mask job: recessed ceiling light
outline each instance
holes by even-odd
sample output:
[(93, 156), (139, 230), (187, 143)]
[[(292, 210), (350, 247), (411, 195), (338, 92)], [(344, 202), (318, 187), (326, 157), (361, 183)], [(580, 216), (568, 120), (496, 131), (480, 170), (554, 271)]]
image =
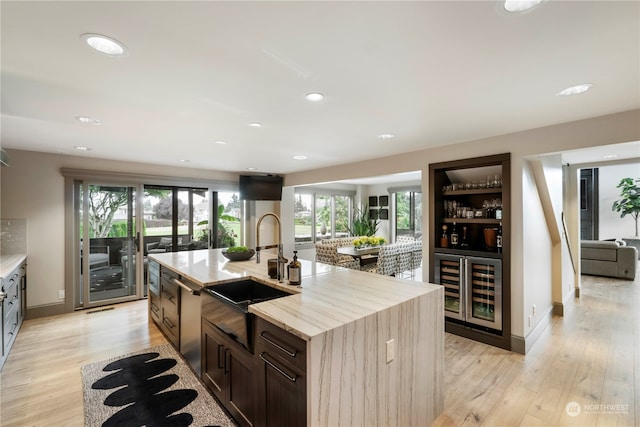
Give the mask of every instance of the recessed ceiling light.
[(618, 157), (618, 155), (614, 154), (608, 154), (610, 155), (605, 155), (604, 154), (603, 159), (613, 159)]
[(81, 35), (81, 39), (85, 42), (92, 48), (99, 52), (113, 57), (126, 56), (127, 51), (125, 45), (118, 41), (109, 37), (103, 35), (87, 33)]
[(568, 96), (580, 94), (586, 92), (594, 85), (586, 83), (588, 84), (580, 84), (569, 87), (563, 90), (556, 95), (563, 96)]
[(387, 139), (391, 139), (395, 138), (395, 134), (391, 133), (383, 133), (385, 134), (381, 134), (377, 137), (380, 139), (387, 140)]
[(191, 162), (187, 159), (179, 159), (178, 161), (182, 163), (188, 163)]
[(249, 123), (249, 126), (257, 128), (262, 127), (262, 124), (258, 122), (251, 122), (253, 123)]
[(504, 5), (505, 10), (511, 13), (518, 13), (523, 12), (529, 10), (533, 8), (542, 2), (542, 0), (505, 0)]
[(101, 125), (102, 123), (100, 120), (92, 117), (84, 116), (77, 116), (76, 119), (82, 123), (87, 124), (97, 125)]
[(224, 141), (220, 140), (216, 140), (215, 143), (220, 145), (224, 145), (227, 143)]
[(297, 155), (293, 157), (293, 159), (298, 160), (303, 160), (307, 159), (307, 156), (303, 155)]
[(254, 167), (247, 167), (247, 170), (251, 171), (255, 171), (257, 169)]
[(74, 146), (75, 149), (81, 151), (90, 151), (90, 148), (89, 148), (85, 146)]
[(323, 100), (324, 99), (324, 95), (320, 93), (309, 93), (305, 96), (306, 100), (307, 100), (311, 102), (318, 102)]

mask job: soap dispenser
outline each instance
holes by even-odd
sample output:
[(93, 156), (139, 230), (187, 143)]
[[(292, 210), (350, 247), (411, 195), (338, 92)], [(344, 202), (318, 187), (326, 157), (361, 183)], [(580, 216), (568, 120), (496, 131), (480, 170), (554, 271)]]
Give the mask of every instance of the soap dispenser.
[(288, 266), (288, 272), (289, 284), (292, 285), (297, 286), (301, 285), (301, 264), (297, 257), (297, 251), (293, 251), (294, 253), (293, 259)]

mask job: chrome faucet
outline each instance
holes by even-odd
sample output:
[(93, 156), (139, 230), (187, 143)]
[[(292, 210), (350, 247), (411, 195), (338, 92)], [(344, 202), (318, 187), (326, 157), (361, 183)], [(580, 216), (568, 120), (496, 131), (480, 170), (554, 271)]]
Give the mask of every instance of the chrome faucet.
[[(280, 282), (284, 281), (283, 280), (284, 272), (284, 264), (286, 261), (283, 255), (283, 250), (281, 228), (281, 223), (279, 218), (276, 214), (271, 212), (267, 212), (260, 217), (257, 223), (256, 230), (256, 263), (260, 263), (260, 250), (265, 249), (278, 248), (277, 271), (277, 277)], [(276, 220), (278, 227), (278, 243), (275, 245), (260, 246), (260, 226), (263, 219), (268, 216), (272, 216)]]

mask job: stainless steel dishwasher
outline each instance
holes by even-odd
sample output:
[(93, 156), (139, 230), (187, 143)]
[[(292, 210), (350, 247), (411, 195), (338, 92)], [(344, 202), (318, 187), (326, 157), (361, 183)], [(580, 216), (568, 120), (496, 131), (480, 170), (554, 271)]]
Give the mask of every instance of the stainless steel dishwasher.
[(182, 354), (199, 378), (201, 374), (201, 315), (200, 286), (181, 276), (179, 279), (174, 279), (174, 283), (180, 287), (181, 296), (180, 303), (180, 353)]

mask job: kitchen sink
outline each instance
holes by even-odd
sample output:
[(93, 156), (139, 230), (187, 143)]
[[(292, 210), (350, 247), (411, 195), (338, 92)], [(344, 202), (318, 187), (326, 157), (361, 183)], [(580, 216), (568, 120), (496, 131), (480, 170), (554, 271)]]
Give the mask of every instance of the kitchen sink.
[(248, 312), (248, 305), (292, 295), (284, 291), (271, 287), (250, 279), (244, 279), (217, 285), (206, 286), (201, 294), (201, 306), (202, 318), (215, 326), (252, 352), (253, 348), (254, 315)]

